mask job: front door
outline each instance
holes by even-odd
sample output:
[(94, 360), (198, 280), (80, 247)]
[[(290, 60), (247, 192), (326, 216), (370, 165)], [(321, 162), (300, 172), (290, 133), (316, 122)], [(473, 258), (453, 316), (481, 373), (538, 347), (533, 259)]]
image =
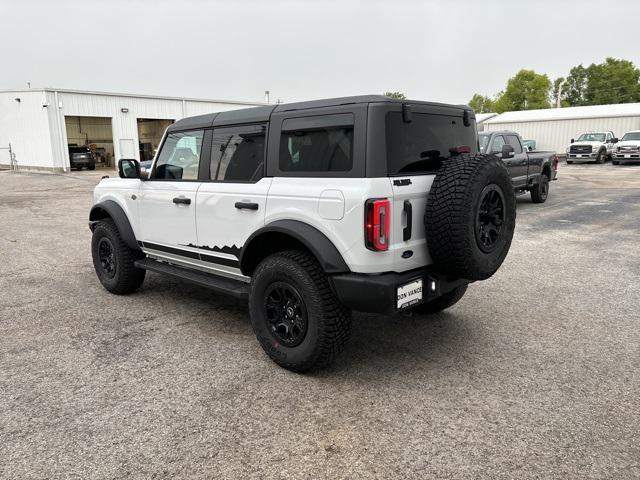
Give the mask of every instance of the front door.
[(199, 260), (196, 245), (196, 193), (201, 184), (198, 179), (204, 134), (204, 130), (191, 130), (182, 132), (173, 132), (168, 134), (158, 156), (149, 179), (142, 182), (139, 197), (139, 214), (143, 247), (149, 253), (177, 260)]
[(240, 252), (249, 236), (264, 225), (267, 195), (273, 178), (264, 178), (265, 162), (265, 125), (242, 126), (215, 128), (212, 134), (209, 181), (202, 183), (197, 195), (196, 207), (198, 214), (196, 219), (198, 248), (203, 262), (207, 263), (209, 268), (233, 276), (240, 276), (239, 263)]
[(521, 187), (526, 186), (528, 173), (528, 156), (523, 147), (517, 135), (505, 135), (507, 143), (513, 147), (514, 151), (514, 156), (510, 159), (504, 161), (506, 163), (511, 175), (512, 181), (515, 187)]

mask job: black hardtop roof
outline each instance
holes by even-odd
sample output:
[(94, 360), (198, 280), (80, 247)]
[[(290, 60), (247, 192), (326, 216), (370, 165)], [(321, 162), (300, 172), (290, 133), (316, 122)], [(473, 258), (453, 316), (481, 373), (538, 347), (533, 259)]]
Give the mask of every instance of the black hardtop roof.
[(390, 98), (382, 95), (362, 95), (356, 96), (344, 97), (289, 103), (233, 110), (190, 117), (179, 120), (169, 127), (168, 131), (182, 130), (243, 123), (267, 122), (273, 112), (280, 112), (354, 104), (383, 103), (401, 103), (465, 109), (472, 110), (467, 105), (454, 105), (441, 103), (412, 100), (402, 100)]

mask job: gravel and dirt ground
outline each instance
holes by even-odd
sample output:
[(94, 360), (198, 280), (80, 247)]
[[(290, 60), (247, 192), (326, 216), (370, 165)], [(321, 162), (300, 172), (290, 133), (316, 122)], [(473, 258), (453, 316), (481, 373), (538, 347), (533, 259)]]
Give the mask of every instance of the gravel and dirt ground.
[(433, 316), (391, 317), (355, 314), (352, 342), (333, 367), (302, 376), (280, 369), (263, 354), (252, 333), (245, 305), (206, 290), (149, 273), (141, 291), (123, 298), (109, 294), (99, 284), (92, 268), (87, 218), (99, 172), (76, 172), (66, 175), (0, 173), (0, 478), (275, 478), (620, 479), (640, 477), (640, 166), (605, 165), (561, 165), (560, 179), (552, 184), (548, 203), (533, 205), (528, 195), (518, 198), (518, 225), (512, 249), (503, 267), (491, 280), (471, 285), (465, 298), (448, 312)]

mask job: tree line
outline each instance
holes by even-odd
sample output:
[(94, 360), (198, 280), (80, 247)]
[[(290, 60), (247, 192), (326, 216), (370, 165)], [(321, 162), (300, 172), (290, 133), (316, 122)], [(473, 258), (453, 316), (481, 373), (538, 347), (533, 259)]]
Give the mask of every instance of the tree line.
[(468, 104), (478, 113), (486, 113), (550, 108), (555, 105), (565, 107), (640, 102), (640, 71), (631, 61), (609, 57), (603, 62), (585, 67), (581, 64), (572, 68), (567, 77), (559, 77), (552, 82), (546, 74), (539, 74), (532, 70), (522, 69), (513, 77), (509, 79), (505, 89), (492, 97), (475, 93)]

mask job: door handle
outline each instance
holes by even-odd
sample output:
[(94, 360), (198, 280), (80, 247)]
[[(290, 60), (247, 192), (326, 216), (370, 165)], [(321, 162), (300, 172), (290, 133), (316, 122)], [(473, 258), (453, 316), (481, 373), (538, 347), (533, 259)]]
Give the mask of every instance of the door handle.
[(403, 241), (406, 241), (410, 239), (412, 234), (412, 203), (408, 200), (404, 200), (404, 211), (407, 217), (407, 222), (406, 226), (403, 230)]
[(182, 204), (189, 205), (191, 204), (191, 200), (190, 198), (180, 197), (174, 197), (173, 199), (173, 203), (176, 204)]
[(235, 204), (235, 208), (238, 209), (258, 210), (259, 206), (258, 203), (248, 202), (236, 202)]

